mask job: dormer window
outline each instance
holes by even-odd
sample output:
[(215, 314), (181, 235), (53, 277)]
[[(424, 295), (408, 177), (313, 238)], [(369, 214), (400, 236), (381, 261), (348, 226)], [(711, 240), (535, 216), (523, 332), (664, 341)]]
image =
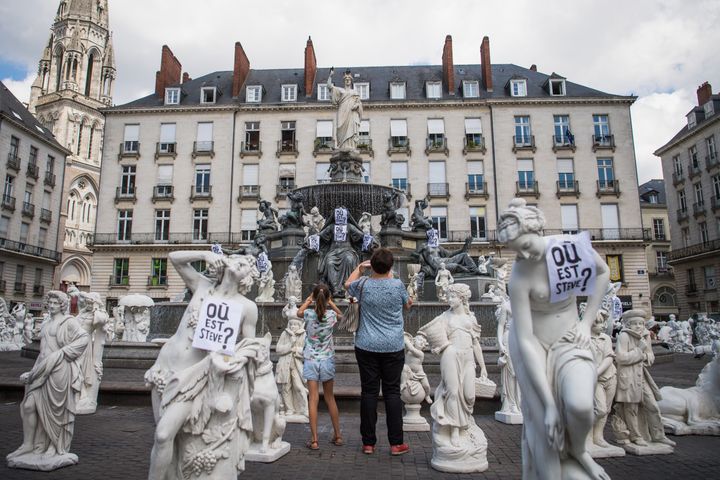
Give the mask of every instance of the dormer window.
[(705, 116), (706, 119), (712, 115), (714, 114), (714, 107), (713, 100), (710, 100), (703, 105)]
[(516, 97), (523, 97), (527, 96), (527, 83), (525, 79), (514, 79), (510, 81), (510, 88), (511, 96)]
[(405, 82), (391, 82), (390, 87), (390, 99), (406, 99), (406, 87)]
[(180, 88), (165, 88), (165, 105), (174, 105), (179, 104), (180, 100)]
[(647, 196), (647, 200), (649, 203), (656, 204), (658, 203), (658, 194), (655, 192), (650, 192)]
[(566, 94), (565, 83), (565, 79), (550, 79), (549, 84), (550, 96), (565, 96)]
[(364, 83), (355, 83), (355, 88), (359, 95), (361, 100), (369, 100), (370, 96), (370, 83), (366, 82), (362, 82)]
[(426, 95), (428, 99), (439, 99), (442, 95), (442, 91), (441, 82), (426, 82)]
[(280, 88), (282, 88), (281, 101), (286, 102), (292, 102), (297, 101), (297, 84), (285, 84)]
[(200, 104), (214, 104), (216, 101), (216, 87), (201, 87), (201, 95)]
[(320, 101), (328, 101), (330, 100), (329, 91), (327, 87), (327, 84), (318, 84), (317, 87), (317, 100)]
[(251, 86), (246, 86), (246, 102), (251, 103), (260, 103), (262, 100), (262, 86), (258, 85)]
[(464, 98), (475, 98), (479, 97), (479, 81), (463, 81), (463, 94)]
[(687, 118), (688, 128), (691, 129), (695, 127), (697, 123), (696, 116), (695, 112), (692, 112), (687, 115)]

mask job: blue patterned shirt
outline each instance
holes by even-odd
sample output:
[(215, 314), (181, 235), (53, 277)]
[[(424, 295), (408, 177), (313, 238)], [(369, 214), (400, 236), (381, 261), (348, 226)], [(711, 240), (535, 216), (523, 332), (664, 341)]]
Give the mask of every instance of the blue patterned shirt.
[(403, 308), (408, 300), (408, 295), (402, 282), (398, 279), (393, 278), (381, 279), (373, 279), (368, 277), (366, 281), (363, 277), (349, 285), (348, 294), (360, 299), (360, 288), (362, 283), (362, 297), (360, 307), (361, 316), (358, 329), (355, 338), (355, 346), (363, 350), (374, 352), (396, 352), (404, 349), (404, 331)]
[(304, 351), (304, 358), (316, 360), (330, 358), (334, 356), (335, 351), (333, 337), (333, 328), (337, 321), (336, 313), (330, 309), (326, 310), (323, 321), (319, 321), (315, 310), (308, 308), (304, 313), (306, 336)]

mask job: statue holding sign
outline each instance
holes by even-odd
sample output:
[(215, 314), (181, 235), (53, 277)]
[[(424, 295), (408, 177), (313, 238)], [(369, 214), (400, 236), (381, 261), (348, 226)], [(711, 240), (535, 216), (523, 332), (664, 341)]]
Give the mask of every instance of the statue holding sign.
[[(213, 472), (224, 472), (242, 467), (242, 454), (248, 443), (252, 428), (252, 419), (249, 412), (250, 384), (248, 362), (256, 356), (261, 344), (254, 339), (258, 314), (257, 305), (244, 296), (250, 289), (257, 274), (255, 257), (242, 255), (221, 256), (208, 251), (178, 251), (169, 253), (170, 261), (193, 294), (174, 335), (162, 346), (155, 363), (145, 374), (145, 380), (152, 388), (153, 410), (157, 424), (148, 480), (178, 480), (193, 473), (203, 479), (232, 478), (225, 472), (213, 477)], [(213, 279), (196, 271), (192, 264), (197, 261), (204, 261), (216, 271)], [(229, 360), (208, 351), (225, 352)], [(236, 345), (233, 338), (241, 338), (240, 343)], [(203, 350), (192, 345), (203, 345)]]
[(334, 68), (331, 68), (327, 83), (328, 92), (330, 93), (333, 104), (338, 107), (337, 116), (336, 141), (337, 149), (344, 151), (357, 151), (358, 136), (363, 115), (363, 109), (359, 94), (354, 87), (351, 72), (348, 70), (344, 73), (343, 78), (344, 88), (336, 87), (331, 80), (334, 73)]
[[(568, 296), (555, 302), (551, 301), (558, 285), (550, 282), (557, 274), (551, 276), (548, 267), (553, 259), (549, 249), (551, 237), (542, 237), (545, 218), (539, 209), (527, 205), (525, 199), (515, 198), (501, 215), (497, 231), (498, 239), (518, 254), (511, 275), (509, 289), (513, 321), (509, 337), (510, 353), (522, 393), (523, 433), (522, 446), (523, 478), (575, 478), (608, 479), (608, 475), (592, 458), (586, 448), (586, 440), (593, 426), (593, 403), (596, 374), (594, 359), (590, 349), (590, 328), (595, 318), (609, 278), (609, 269), (601, 257), (591, 248), (586, 252), (591, 258), (580, 258), (582, 265), (592, 265), (594, 269), (594, 289), (587, 290), (588, 300), (585, 317), (579, 322), (574, 290), (562, 289)], [(583, 242), (585, 238), (579, 238), (575, 242)], [(585, 252), (585, 248), (579, 248), (577, 252)]]
[[(318, 265), (319, 281), (327, 284), (335, 297), (345, 296), (344, 283), (359, 263), (364, 239), (364, 234), (347, 210), (342, 207), (343, 212), (339, 212), (330, 215), (323, 229), (319, 234), (320, 259)], [(337, 220), (344, 220), (346, 224), (337, 224)]]

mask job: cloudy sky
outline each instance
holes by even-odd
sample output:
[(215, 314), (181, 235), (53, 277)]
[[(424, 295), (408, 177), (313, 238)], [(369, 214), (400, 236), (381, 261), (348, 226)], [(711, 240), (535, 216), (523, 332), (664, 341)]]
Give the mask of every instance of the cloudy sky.
[[(483, 36), (490, 36), (492, 63), (511, 63), (527, 67), (536, 63), (539, 71), (549, 74), (554, 71), (573, 81), (610, 93), (639, 96), (632, 110), (640, 182), (661, 177), (660, 161), (651, 153), (674, 135), (685, 122), (685, 115), (696, 102), (696, 88), (708, 80), (716, 93), (720, 90), (720, 61), (716, 55), (720, 39), (720, 0), (573, 0), (569, 1), (505, 0), (335, 0), (329, 1), (275, 0), (253, 1), (235, 0), (110, 0), (110, 20), (114, 38), (118, 76), (114, 100), (119, 105), (152, 92), (162, 44), (168, 44), (192, 78), (214, 71), (233, 69), (233, 43), (240, 40), (254, 68), (279, 68), (302, 67), (305, 42), (309, 34), (313, 38), (319, 66), (439, 64), (445, 35), (453, 35), (454, 63), (480, 63), (479, 46)], [(59, 0), (0, 0), (0, 78), (22, 101), (26, 101)]]

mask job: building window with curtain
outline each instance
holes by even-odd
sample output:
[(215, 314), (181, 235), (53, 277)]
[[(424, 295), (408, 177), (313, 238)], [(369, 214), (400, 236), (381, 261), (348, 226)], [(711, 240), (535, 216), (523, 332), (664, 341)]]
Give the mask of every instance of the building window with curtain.
[(193, 241), (203, 241), (208, 240), (208, 209), (193, 209)]
[(469, 207), (470, 225), (470, 232), (473, 239), (478, 240), (486, 240), (487, 236), (485, 214), (485, 207)]
[(444, 151), (446, 147), (444, 124), (444, 119), (428, 119), (427, 122), (428, 134), (426, 148), (427, 151)]
[(465, 118), (464, 153), (480, 151), (485, 152), (485, 147), (482, 132), (481, 119), (479, 118)]
[(332, 151), (334, 145), (333, 140), (333, 120), (318, 120), (316, 126), (316, 138), (314, 144), (314, 153), (324, 152), (329, 153)]
[(430, 207), (430, 218), (432, 222), (434, 229), (438, 230), (439, 239), (447, 241), (448, 237), (448, 228), (447, 211), (447, 207)]
[(391, 121), (390, 125), (391, 131), (390, 148), (404, 150), (409, 146), (407, 130), (407, 120), (403, 119), (396, 119)]
[(408, 162), (402, 161), (404, 162), (391, 162), (391, 177), (392, 187), (396, 188), (403, 191), (407, 193), (408, 191)]

